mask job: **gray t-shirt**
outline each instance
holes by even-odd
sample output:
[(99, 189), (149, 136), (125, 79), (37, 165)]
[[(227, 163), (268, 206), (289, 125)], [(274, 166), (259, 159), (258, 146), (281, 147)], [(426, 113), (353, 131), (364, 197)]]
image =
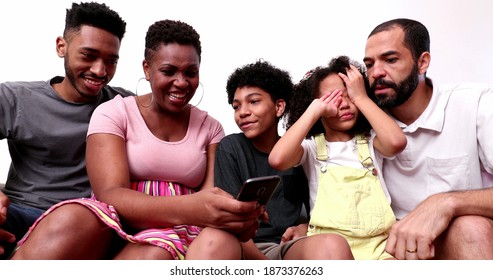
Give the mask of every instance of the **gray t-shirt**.
[(256, 235), (253, 239), (255, 243), (262, 242), (271, 242), (280, 243), (282, 235), (288, 227), (296, 225), (299, 220), (301, 211), (303, 204), (307, 202), (308, 194), (308, 185), (306, 177), (301, 167), (293, 168), (283, 171), (278, 171), (269, 166), (268, 159), (268, 154), (262, 152), (256, 149), (246, 137), (243, 133), (229, 135), (223, 138), (220, 143), (216, 153), (214, 173), (215, 186), (219, 187), (236, 197), (240, 190), (244, 181), (249, 178), (262, 176), (277, 175), (281, 176), (281, 184), (273, 195), (267, 206), (267, 210), (270, 220), (266, 223), (261, 223)]
[(114, 88), (107, 86), (103, 89), (99, 99), (94, 103), (69, 103), (58, 96), (51, 85), (62, 82), (63, 77), (55, 77), (49, 81), (29, 82), (8, 82), (0, 84), (0, 139), (7, 139), (11, 159), (11, 163), (3, 192), (8, 196), (13, 203), (21, 204), (41, 209), (47, 209), (58, 202), (73, 198), (88, 197), (91, 191), (85, 165), (86, 134), (90, 118), (95, 108), (100, 104), (119, 94), (125, 96), (134, 94), (121, 88)]

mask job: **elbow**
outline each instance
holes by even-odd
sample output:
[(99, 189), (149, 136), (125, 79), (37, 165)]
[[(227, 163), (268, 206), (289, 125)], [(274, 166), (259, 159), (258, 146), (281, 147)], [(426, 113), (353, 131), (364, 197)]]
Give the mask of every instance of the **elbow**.
[(281, 170), (288, 169), (283, 165), (284, 161), (281, 157), (273, 153), (271, 153), (268, 158), (269, 165), (273, 168), (277, 170)]
[(398, 154), (404, 150), (406, 148), (407, 144), (407, 139), (403, 134), (401, 138), (401, 136), (395, 137), (392, 138), (387, 140), (386, 145), (385, 143), (380, 151), (380, 152), (383, 156), (388, 157), (392, 157)]
[(393, 141), (391, 145), (392, 149), (391, 153), (392, 155), (396, 155), (403, 151), (406, 148), (407, 144), (407, 139), (405, 135), (400, 136), (402, 137), (397, 137), (393, 139)]

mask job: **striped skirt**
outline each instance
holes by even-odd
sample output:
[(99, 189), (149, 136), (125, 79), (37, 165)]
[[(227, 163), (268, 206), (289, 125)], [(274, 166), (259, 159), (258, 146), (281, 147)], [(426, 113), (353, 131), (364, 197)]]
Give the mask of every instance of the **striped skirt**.
[[(148, 244), (162, 248), (168, 251), (177, 260), (184, 260), (187, 249), (190, 244), (200, 232), (201, 228), (196, 226), (188, 225), (179, 225), (168, 228), (152, 228), (141, 231), (136, 234), (130, 234), (126, 233), (122, 226), (116, 209), (112, 206), (98, 200), (93, 196), (89, 198), (74, 199), (61, 202), (55, 205), (45, 212), (33, 225), (28, 232), (18, 243), (17, 248), (22, 245), (39, 222), (47, 215), (60, 206), (71, 203), (76, 203), (84, 206), (91, 210), (98, 218), (108, 226), (116, 231), (119, 236), (132, 243), (141, 244)], [(159, 181), (136, 181), (132, 183), (132, 189), (152, 196), (175, 196), (192, 194), (196, 190), (180, 186), (179, 184)]]

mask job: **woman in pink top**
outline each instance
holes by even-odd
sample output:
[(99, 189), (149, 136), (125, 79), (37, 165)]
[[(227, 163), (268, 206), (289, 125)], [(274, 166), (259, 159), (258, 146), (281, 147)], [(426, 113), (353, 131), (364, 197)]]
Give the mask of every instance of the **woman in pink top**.
[(94, 196), (90, 198), (65, 201), (52, 207), (35, 224), (29, 235), (21, 240), (13, 259), (184, 259), (188, 246), (203, 227), (207, 226), (226, 229), (246, 240), (253, 236), (258, 225), (258, 217), (265, 211), (254, 202), (239, 202), (213, 185), (213, 167), (215, 152), (224, 132), (220, 123), (205, 112), (189, 104), (199, 84), (199, 72), (201, 53), (199, 34), (188, 24), (179, 21), (163, 20), (150, 26), (146, 36), (145, 58), (143, 62), (145, 77), (150, 83), (152, 92), (146, 95), (117, 98), (97, 108), (92, 116), (88, 132), (86, 153), (87, 169)]

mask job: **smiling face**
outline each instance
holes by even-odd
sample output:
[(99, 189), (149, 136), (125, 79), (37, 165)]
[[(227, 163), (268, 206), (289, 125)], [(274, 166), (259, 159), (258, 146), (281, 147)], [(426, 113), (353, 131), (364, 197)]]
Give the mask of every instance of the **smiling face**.
[[(338, 135), (342, 136), (341, 140), (348, 140), (352, 137), (349, 132), (355, 125), (360, 114), (358, 108), (348, 99), (347, 91), (342, 79), (335, 73), (334, 74), (330, 74), (320, 82), (318, 95), (317, 98), (320, 98), (324, 94), (340, 88), (343, 92), (343, 99), (338, 108), (338, 114), (334, 117), (322, 117), (322, 121), (328, 136), (332, 137)], [(349, 138), (345, 137), (349, 135)]]
[(249, 86), (238, 88), (235, 92), (232, 104), (234, 111), (234, 118), (237, 125), (247, 138), (252, 140), (268, 136), (277, 135), (278, 122), (284, 111), (284, 100), (273, 101), (270, 94), (258, 87), (250, 87)]
[(70, 33), (64, 38), (59, 37), (57, 40), (57, 52), (59, 56), (64, 58), (64, 62), (66, 77), (63, 83), (63, 92), (59, 92), (65, 99), (75, 102), (86, 102), (98, 99), (101, 89), (110, 82), (115, 73), (119, 56), (120, 42), (117, 36), (100, 28), (84, 25), (79, 32), (74, 32)]
[(199, 75), (200, 61), (199, 56), (195, 48), (191, 45), (182, 45), (175, 43), (163, 44), (154, 52), (149, 61), (144, 61), (143, 65), (145, 74), (150, 83), (154, 99), (161, 109), (168, 112), (180, 112), (184, 110), (194, 95), (199, 83)]

